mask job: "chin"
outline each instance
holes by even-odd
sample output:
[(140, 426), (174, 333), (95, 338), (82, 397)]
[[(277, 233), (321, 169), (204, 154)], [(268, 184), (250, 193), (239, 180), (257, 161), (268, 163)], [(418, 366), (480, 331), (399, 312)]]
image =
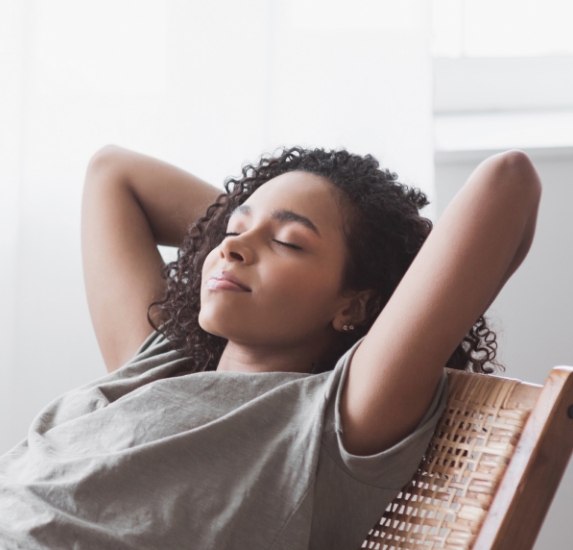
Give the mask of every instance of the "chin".
[(216, 336), (227, 339), (229, 339), (227, 332), (212, 316), (205, 318), (205, 315), (202, 315), (200, 311), (198, 318), (198, 324), (204, 331)]
[(212, 323), (206, 322), (200, 312), (198, 318), (198, 323), (201, 329), (205, 330), (204, 331), (217, 336), (220, 336), (213, 331)]

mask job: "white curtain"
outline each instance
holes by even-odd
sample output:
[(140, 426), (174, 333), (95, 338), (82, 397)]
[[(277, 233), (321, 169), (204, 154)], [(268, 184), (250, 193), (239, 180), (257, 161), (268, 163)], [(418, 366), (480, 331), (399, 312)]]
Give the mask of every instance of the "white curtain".
[[(353, 0), (215, 0), (208, 2), (181, 0), (3, 0), (0, 4), (0, 261), (0, 453), (22, 439), (35, 414), (55, 396), (106, 374), (89, 316), (83, 283), (80, 242), (80, 205), (84, 174), (90, 155), (105, 143), (114, 143), (165, 159), (221, 187), (225, 176), (238, 175), (242, 164), (282, 145), (341, 147), (362, 154), (371, 153), (406, 183), (419, 186), (434, 200), (430, 36), (430, 4), (421, 0)], [(434, 219), (434, 210), (430, 207), (424, 214)]]

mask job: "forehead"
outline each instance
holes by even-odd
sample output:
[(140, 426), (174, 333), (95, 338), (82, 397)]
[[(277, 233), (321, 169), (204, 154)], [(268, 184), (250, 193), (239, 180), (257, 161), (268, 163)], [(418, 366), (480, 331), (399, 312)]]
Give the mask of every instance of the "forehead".
[(337, 192), (333, 185), (326, 179), (320, 176), (300, 171), (292, 171), (278, 176), (270, 180), (257, 189), (244, 203), (252, 207), (254, 215), (268, 216), (273, 210), (282, 209), (290, 210), (308, 218), (317, 226), (322, 234), (322, 230), (340, 232), (342, 227), (342, 221)]

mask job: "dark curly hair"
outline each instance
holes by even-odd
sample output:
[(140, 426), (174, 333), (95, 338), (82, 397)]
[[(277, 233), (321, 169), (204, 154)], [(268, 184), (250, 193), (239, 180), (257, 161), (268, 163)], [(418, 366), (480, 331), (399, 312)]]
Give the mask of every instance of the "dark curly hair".
[[(275, 155), (264, 154), (257, 165), (244, 165), (241, 178), (227, 178), (224, 183), (225, 191), (207, 208), (205, 216), (198, 219), (189, 228), (176, 260), (161, 266), (161, 276), (167, 281), (164, 300), (154, 302), (148, 307), (147, 316), (150, 325), (170, 341), (172, 349), (177, 349), (190, 359), (189, 369), (193, 372), (217, 369), (219, 361), (228, 340), (205, 331), (198, 324), (202, 268), (207, 255), (222, 242), (231, 212), (250, 197), (257, 188), (278, 175), (295, 170), (322, 176), (334, 185), (344, 205), (344, 229), (347, 251), (342, 288), (358, 291), (372, 289), (375, 293), (366, 304), (366, 320), (351, 332), (341, 332), (328, 355), (313, 363), (312, 374), (332, 370), (340, 356), (368, 331), (387, 302), (433, 228), (432, 221), (419, 215), (419, 210), (430, 203), (419, 189), (399, 183), (397, 174), (378, 167), (379, 163), (372, 155), (360, 156), (341, 150), (308, 149), (294, 147), (279, 149)], [(450, 357), (445, 366), (452, 368), (488, 374), (505, 368), (495, 360), (497, 347), (496, 334), (489, 329), (485, 317), (481, 316)], [(159, 307), (158, 327), (152, 319), (150, 313), (152, 307)]]

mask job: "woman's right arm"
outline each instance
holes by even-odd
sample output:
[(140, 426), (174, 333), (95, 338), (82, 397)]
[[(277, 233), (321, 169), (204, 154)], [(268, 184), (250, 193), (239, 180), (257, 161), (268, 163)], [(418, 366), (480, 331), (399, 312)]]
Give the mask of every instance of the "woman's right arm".
[(106, 146), (94, 154), (88, 166), (82, 195), (81, 234), (83, 271), (90, 314), (98, 342), (108, 371), (112, 372), (127, 362), (153, 330), (147, 319), (147, 309), (150, 303), (163, 297), (165, 282), (160, 275), (160, 268), (164, 264), (156, 245), (180, 246), (190, 224), (203, 214), (223, 191), (178, 168), (156, 159), (115, 146)]

